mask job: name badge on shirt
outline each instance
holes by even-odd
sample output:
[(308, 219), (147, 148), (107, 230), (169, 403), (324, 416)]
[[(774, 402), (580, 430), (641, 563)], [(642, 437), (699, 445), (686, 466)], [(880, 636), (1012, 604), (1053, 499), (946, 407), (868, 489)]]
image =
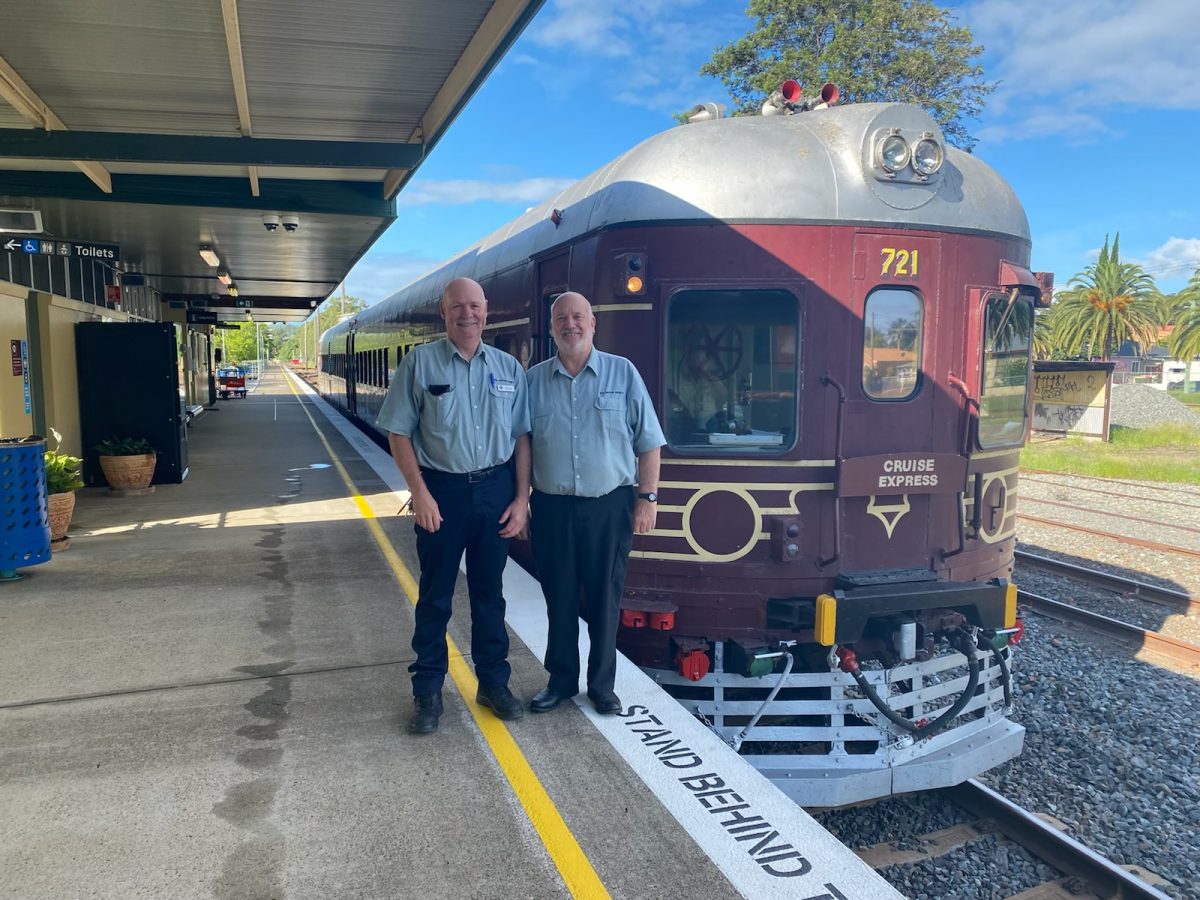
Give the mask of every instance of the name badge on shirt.
[(515, 394), (515, 382), (498, 379), (491, 377), (491, 385), (497, 393), (511, 394)]

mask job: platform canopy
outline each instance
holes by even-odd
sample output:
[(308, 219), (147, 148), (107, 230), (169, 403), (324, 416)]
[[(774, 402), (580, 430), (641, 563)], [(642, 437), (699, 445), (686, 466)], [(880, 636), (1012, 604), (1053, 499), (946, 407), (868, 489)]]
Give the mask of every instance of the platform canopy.
[[(117, 269), (161, 293), (165, 301), (213, 311), (230, 320), (299, 321), (328, 296), (395, 217), (395, 197), (544, 0), (189, 0), (107, 0), (103, 3), (45, 0), (6, 8), (0, 34), (0, 208), (39, 212), (41, 234), (0, 233), (0, 277), (31, 263), (25, 239), (119, 246)], [(233, 282), (236, 298), (220, 278)]]

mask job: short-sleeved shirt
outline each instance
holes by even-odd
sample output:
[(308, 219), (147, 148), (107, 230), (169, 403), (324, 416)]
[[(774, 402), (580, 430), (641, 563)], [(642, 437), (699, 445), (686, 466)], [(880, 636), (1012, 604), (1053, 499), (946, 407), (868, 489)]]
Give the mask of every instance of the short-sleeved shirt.
[(384, 430), (411, 438), (419, 466), (455, 474), (475, 471), (507, 462), (513, 454), (516, 438), (530, 431), (526, 377), (520, 364), (513, 356), (484, 343), (468, 363), (448, 338), (415, 347), (399, 365), (375, 424)]
[(573, 378), (555, 356), (528, 371), (530, 408), (532, 417), (532, 479), (534, 488), (548, 494), (600, 497), (622, 486), (637, 484), (637, 455), (662, 446), (666, 441), (642, 377), (629, 359), (594, 349), (583, 369)]

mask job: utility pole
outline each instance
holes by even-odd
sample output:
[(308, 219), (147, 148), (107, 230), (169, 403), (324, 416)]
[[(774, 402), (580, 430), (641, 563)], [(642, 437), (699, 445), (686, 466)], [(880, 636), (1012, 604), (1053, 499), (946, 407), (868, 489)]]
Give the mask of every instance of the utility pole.
[(345, 280), (341, 284), (341, 291), (339, 315), (344, 317), (345, 313), (346, 292)]

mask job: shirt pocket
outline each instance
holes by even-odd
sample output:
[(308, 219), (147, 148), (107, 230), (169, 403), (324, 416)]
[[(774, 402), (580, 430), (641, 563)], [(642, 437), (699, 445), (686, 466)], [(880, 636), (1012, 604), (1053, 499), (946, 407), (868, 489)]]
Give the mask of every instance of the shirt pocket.
[(626, 395), (622, 392), (608, 392), (599, 394), (595, 404), (598, 416), (607, 435), (618, 436), (627, 434), (626, 417)]
[(510, 429), (512, 425), (514, 404), (516, 399), (515, 385), (511, 382), (505, 382), (495, 381), (490, 385), (489, 392), (493, 410), (497, 421), (503, 428)]
[(439, 394), (435, 394), (426, 387), (422, 413), (422, 423), (428, 426), (440, 428), (452, 425), (455, 411), (455, 391), (451, 390)]

